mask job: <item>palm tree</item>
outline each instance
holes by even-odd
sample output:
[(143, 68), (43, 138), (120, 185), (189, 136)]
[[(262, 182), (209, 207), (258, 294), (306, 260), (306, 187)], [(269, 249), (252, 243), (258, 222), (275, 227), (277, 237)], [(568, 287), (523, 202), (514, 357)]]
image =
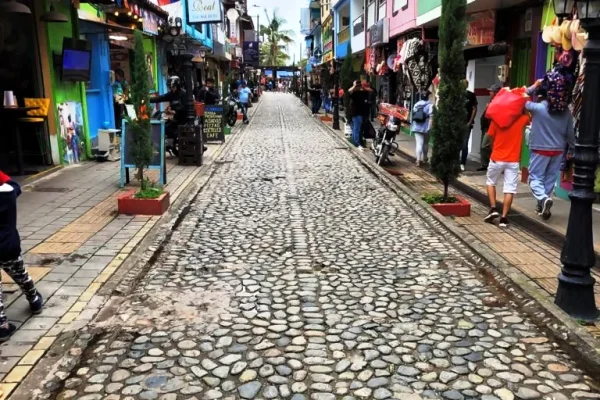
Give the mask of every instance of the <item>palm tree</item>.
[(289, 58), (285, 51), (287, 45), (294, 42), (293, 38), (294, 34), (293, 30), (282, 29), (287, 22), (285, 19), (277, 15), (277, 8), (273, 12), (272, 17), (269, 16), (265, 9), (265, 13), (269, 24), (260, 26), (260, 33), (265, 39), (261, 46), (261, 64), (267, 66), (285, 66)]

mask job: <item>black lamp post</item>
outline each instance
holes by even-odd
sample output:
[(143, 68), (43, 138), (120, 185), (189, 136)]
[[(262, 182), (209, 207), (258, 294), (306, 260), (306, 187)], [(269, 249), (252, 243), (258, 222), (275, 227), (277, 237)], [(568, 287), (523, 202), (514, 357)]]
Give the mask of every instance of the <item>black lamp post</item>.
[(559, 19), (560, 22), (566, 18), (571, 16), (574, 9), (575, 4), (576, 0), (552, 0), (555, 14)]
[(304, 75), (303, 83), (304, 91), (303, 89), (304, 95), (304, 103), (307, 107), (308, 105), (308, 77), (306, 73)]
[[(569, 195), (571, 205), (565, 241), (561, 254), (562, 270), (558, 277), (558, 289), (554, 303), (573, 317), (587, 321), (595, 320), (599, 316), (594, 297), (594, 286), (595, 280), (591, 275), (591, 268), (596, 264), (592, 226), (592, 205), (595, 199), (594, 186), (596, 171), (599, 162), (598, 147), (598, 133), (600, 129), (600, 114), (597, 110), (600, 106), (596, 91), (600, 84), (600, 0), (576, 1), (581, 26), (590, 34), (588, 42), (583, 50), (583, 54), (586, 60), (585, 75), (579, 132), (575, 148), (573, 189)], [(553, 0), (557, 10), (564, 12), (571, 10), (574, 2), (570, 0)]]
[(339, 116), (339, 103), (340, 67), (338, 62), (335, 58), (332, 63), (334, 85), (333, 106), (334, 107), (333, 112), (333, 120), (332, 125), (333, 129), (338, 130), (340, 129)]

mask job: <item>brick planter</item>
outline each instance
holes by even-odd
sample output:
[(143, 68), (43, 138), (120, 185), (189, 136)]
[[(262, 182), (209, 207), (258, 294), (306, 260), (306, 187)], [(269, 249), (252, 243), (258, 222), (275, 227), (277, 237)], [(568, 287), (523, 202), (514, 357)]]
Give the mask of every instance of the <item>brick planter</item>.
[(134, 197), (136, 190), (131, 190), (118, 197), (118, 214), (139, 215), (161, 215), (169, 208), (170, 202), (170, 196), (169, 192), (165, 192), (159, 197), (155, 199), (138, 199)]
[(442, 203), (432, 204), (432, 207), (442, 215), (444, 216), (469, 217), (471, 212), (471, 203), (465, 199), (458, 196), (454, 196), (458, 199), (458, 203)]

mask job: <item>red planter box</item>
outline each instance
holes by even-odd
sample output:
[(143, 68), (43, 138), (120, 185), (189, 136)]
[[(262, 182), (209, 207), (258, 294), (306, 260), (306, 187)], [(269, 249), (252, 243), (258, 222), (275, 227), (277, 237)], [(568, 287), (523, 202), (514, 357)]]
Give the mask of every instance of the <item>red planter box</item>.
[(320, 120), (324, 122), (329, 122), (333, 121), (332, 117), (331, 117), (327, 115), (323, 116), (319, 116)]
[(132, 190), (118, 197), (118, 210), (119, 214), (140, 215), (162, 215), (168, 208), (170, 204), (170, 196), (169, 192), (165, 192), (159, 197), (155, 199), (138, 199), (134, 197), (136, 190)]
[(455, 203), (440, 204), (442, 203), (432, 204), (432, 207), (436, 210), (442, 215), (445, 216), (466, 217), (470, 216), (471, 208), (471, 204), (465, 199), (461, 197), (457, 196), (456, 197), (459, 201)]

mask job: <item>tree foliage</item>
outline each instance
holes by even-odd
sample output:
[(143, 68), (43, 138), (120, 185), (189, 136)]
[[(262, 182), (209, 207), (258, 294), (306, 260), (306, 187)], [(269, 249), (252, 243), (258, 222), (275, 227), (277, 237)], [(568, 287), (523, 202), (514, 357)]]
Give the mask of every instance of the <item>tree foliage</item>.
[(130, 90), (131, 98), (136, 114), (136, 118), (128, 122), (129, 126), (128, 133), (132, 135), (131, 147), (130, 151), (137, 170), (136, 175), (142, 186), (142, 190), (146, 190), (146, 182), (143, 175), (144, 168), (147, 168), (152, 161), (153, 155), (153, 149), (151, 139), (151, 121), (150, 123), (151, 111), (149, 105), (149, 94), (150, 90), (149, 79), (149, 71), (143, 44), (143, 34), (139, 31), (135, 31), (134, 40), (134, 61), (131, 76), (131, 88)]
[(440, 77), (439, 100), (437, 111), (434, 115), (431, 133), (434, 144), (431, 165), (432, 172), (444, 184), (444, 199), (448, 199), (448, 188), (450, 181), (458, 176), (460, 170), (459, 161), (459, 155), (464, 135), (467, 133), (465, 99), (466, 93), (463, 81), (465, 73), (464, 52), (464, 45), (466, 34), (466, 0), (442, 0), (442, 10), (439, 31), (439, 55)]
[(260, 57), (261, 65), (268, 66), (282, 66), (286, 65), (290, 58), (286, 51), (288, 45), (294, 42), (294, 31), (282, 28), (288, 22), (277, 14), (277, 9), (274, 9), (271, 17), (267, 14), (268, 25), (260, 25), (260, 35), (264, 36), (264, 41), (261, 46), (260, 51)]

